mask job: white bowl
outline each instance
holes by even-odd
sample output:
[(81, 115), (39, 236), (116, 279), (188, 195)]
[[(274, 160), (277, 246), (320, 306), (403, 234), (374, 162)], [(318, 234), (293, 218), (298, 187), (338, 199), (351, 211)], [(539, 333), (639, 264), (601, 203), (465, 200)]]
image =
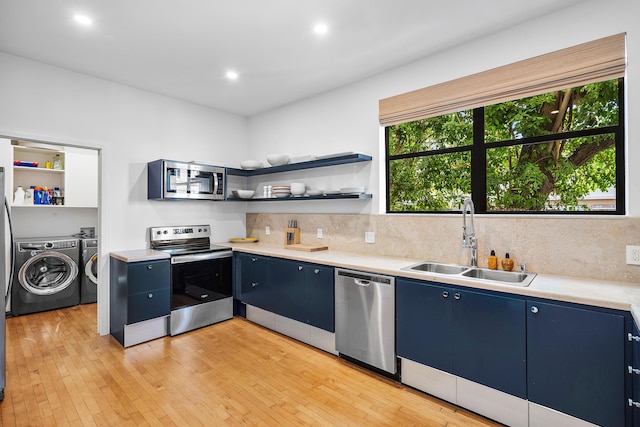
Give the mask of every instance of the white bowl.
[(247, 170), (252, 170), (256, 169), (263, 168), (263, 163), (259, 161), (255, 160), (244, 160), (246, 161), (241, 161), (240, 164), (241, 168)]
[(295, 196), (299, 196), (304, 195), (306, 191), (306, 187), (304, 183), (291, 183), (290, 186), (290, 190), (291, 194)]
[(319, 190), (315, 190), (309, 189), (311, 190), (307, 190), (307, 194), (310, 196), (319, 196), (323, 195), (323, 190), (317, 189)]
[(255, 191), (253, 190), (247, 190), (239, 189), (241, 190), (236, 190), (237, 196), (242, 199), (249, 199), (253, 197), (255, 193)]
[(268, 156), (267, 154), (267, 159), (268, 163), (274, 166), (284, 165), (289, 163), (290, 159), (289, 155), (283, 154), (269, 154)]

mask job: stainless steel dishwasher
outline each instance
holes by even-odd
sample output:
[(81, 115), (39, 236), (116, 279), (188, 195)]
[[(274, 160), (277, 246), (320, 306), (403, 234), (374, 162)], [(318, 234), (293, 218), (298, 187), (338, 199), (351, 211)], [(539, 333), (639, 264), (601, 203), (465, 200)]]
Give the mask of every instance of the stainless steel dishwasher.
[(367, 273), (342, 269), (335, 269), (335, 295), (336, 349), (340, 354), (395, 375), (397, 371), (397, 360), (395, 352), (395, 278)]

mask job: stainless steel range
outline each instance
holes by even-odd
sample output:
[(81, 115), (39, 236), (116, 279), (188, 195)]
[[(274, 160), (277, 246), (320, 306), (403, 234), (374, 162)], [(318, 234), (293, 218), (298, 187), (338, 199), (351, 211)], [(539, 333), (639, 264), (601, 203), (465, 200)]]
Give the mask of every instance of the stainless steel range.
[(232, 318), (233, 314), (232, 281), (232, 252), (230, 248), (210, 244), (211, 231), (209, 225), (189, 226), (155, 227), (150, 228), (150, 247), (168, 253), (171, 257), (171, 282), (172, 292), (171, 301), (170, 334), (174, 335)]

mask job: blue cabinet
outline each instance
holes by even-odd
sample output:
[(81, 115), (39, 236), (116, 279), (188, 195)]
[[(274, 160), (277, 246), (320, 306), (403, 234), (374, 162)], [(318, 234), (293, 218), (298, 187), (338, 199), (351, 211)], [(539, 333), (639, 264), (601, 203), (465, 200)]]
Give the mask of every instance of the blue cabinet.
[[(124, 346), (132, 345), (158, 336), (163, 335), (162, 324), (165, 324), (164, 334), (166, 334), (166, 322), (161, 322), (159, 327), (151, 325), (147, 327), (148, 333), (144, 330), (146, 326), (140, 326), (137, 331), (131, 326), (149, 320), (161, 318), (170, 315), (170, 301), (171, 297), (170, 280), (170, 263), (168, 259), (160, 260), (133, 262), (126, 262), (111, 256), (110, 261), (110, 333)], [(134, 339), (127, 337), (127, 330)]]
[(444, 286), (431, 282), (399, 278), (396, 283), (396, 326), (397, 352), (400, 356), (522, 398), (526, 398), (526, 321), (524, 300), (490, 292), (472, 291), (460, 288)]
[(572, 306), (567, 304), (536, 301), (527, 301), (528, 314), (527, 326), (528, 397), (531, 401), (602, 426), (624, 426), (626, 409), (625, 390), (625, 316), (621, 313)]
[(303, 263), (282, 259), (273, 259), (272, 268), (272, 292), (271, 297), (273, 302), (271, 311), (282, 316), (302, 322), (307, 322), (307, 318), (305, 296), (305, 275)]
[(304, 264), (305, 278), (305, 304), (307, 312), (307, 322), (311, 325), (331, 332), (335, 332), (335, 283), (334, 268), (325, 266), (310, 264)]
[(279, 258), (267, 257), (241, 253), (235, 253), (234, 276), (237, 298), (243, 303), (251, 305), (279, 315), (329, 331), (334, 333), (334, 269), (331, 267)]
[(269, 311), (273, 310), (270, 289), (271, 258), (249, 254), (237, 254), (233, 254), (236, 258), (234, 275), (235, 287), (238, 293), (237, 298), (244, 303), (249, 304)]
[(630, 377), (630, 390), (628, 400), (628, 406), (631, 413), (629, 417), (633, 419), (633, 426), (640, 426), (640, 331), (637, 324), (633, 321), (633, 332), (628, 335), (628, 343), (631, 343), (632, 363), (627, 368), (627, 373)]

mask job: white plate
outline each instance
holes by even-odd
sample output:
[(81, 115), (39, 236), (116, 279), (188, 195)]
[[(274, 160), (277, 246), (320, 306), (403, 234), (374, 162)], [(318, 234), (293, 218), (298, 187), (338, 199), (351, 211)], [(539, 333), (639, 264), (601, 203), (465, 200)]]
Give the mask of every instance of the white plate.
[(323, 195), (323, 190), (307, 190), (307, 195), (312, 196), (318, 196)]
[(342, 188), (340, 189), (340, 193), (345, 194), (361, 194), (365, 192), (365, 187), (352, 187), (348, 188)]
[(336, 153), (319, 156), (318, 155), (317, 159), (328, 159), (332, 158), (345, 156), (355, 154), (353, 151), (349, 151), (351, 152), (346, 152)]
[(329, 195), (338, 195), (342, 193), (338, 190), (328, 190), (324, 192), (326, 193), (324, 194)]

